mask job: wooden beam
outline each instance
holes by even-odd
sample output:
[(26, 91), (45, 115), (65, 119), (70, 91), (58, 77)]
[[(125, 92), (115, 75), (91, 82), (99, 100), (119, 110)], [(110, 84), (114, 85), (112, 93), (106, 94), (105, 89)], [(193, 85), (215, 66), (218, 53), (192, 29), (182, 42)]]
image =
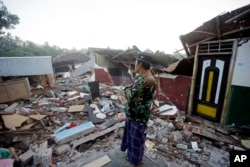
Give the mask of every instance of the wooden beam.
[(247, 10), (229, 19), (224, 22), (226, 23), (230, 23), (234, 21), (234, 20), (239, 18), (249, 13), (250, 13), (250, 9)]
[(216, 27), (217, 37), (220, 41), (221, 40), (221, 36), (220, 25), (220, 18), (218, 15), (216, 18)]

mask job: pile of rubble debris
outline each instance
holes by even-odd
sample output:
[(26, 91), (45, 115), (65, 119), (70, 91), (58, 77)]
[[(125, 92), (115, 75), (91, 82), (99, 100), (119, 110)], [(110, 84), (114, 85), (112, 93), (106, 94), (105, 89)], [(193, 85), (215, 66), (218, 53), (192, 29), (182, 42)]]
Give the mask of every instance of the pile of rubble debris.
[[(0, 112), (1, 116), (0, 127), (1, 138), (0, 139), (0, 166), (78, 166), (75, 164), (84, 164), (89, 157), (100, 152), (107, 152), (113, 149), (119, 149), (120, 141), (124, 125), (124, 113), (123, 111), (126, 100), (122, 92), (123, 88), (101, 85), (97, 84), (95, 88), (90, 89), (87, 85), (84, 86), (85, 92), (74, 89), (71, 87), (61, 86), (37, 89), (32, 89), (32, 97), (4, 104), (0, 104)], [(243, 143), (250, 140), (243, 140), (240, 132), (233, 129), (220, 128), (218, 125), (209, 123), (205, 121), (186, 116), (185, 111), (179, 111), (176, 106), (155, 99), (151, 117), (148, 123), (147, 138), (145, 145), (145, 156), (152, 162), (160, 158), (164, 159), (166, 164), (173, 166), (173, 164), (178, 164), (182, 166), (201, 166), (205, 164), (209, 166), (229, 166), (229, 150), (246, 150), (248, 145)], [(105, 161), (106, 164), (111, 161)]]

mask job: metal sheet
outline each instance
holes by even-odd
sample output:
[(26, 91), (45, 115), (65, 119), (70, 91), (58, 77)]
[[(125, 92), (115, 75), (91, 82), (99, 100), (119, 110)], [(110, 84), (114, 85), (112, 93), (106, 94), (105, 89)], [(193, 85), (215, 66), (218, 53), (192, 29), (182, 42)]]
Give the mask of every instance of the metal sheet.
[(53, 74), (52, 61), (51, 57), (49, 56), (38, 56), (36, 57), (0, 57), (0, 76), (21, 76), (38, 75)]

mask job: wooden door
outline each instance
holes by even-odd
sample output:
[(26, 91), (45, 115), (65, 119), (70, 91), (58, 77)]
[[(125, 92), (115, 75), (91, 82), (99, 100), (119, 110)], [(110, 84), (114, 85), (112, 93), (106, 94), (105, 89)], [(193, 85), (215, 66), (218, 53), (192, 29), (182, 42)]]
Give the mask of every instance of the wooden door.
[(198, 115), (213, 121), (218, 122), (220, 121), (220, 119), (224, 102), (225, 94), (227, 85), (230, 63), (233, 51), (233, 41), (225, 44), (221, 42), (213, 43), (200, 44), (199, 48), (198, 59), (198, 65), (194, 93), (193, 114)]

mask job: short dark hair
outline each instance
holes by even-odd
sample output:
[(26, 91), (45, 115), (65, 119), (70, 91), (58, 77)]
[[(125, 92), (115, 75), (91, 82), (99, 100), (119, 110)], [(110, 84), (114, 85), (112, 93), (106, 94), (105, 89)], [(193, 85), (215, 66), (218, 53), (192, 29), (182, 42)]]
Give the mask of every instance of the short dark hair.
[(138, 55), (137, 59), (136, 57), (137, 62), (142, 64), (142, 67), (146, 69), (146, 70), (150, 69), (151, 65), (151, 63), (152, 55), (146, 52), (140, 52)]
[(147, 69), (146, 70), (150, 69), (151, 66), (149, 62), (146, 62), (139, 59), (137, 59), (137, 62), (138, 64), (141, 63), (143, 68)]

